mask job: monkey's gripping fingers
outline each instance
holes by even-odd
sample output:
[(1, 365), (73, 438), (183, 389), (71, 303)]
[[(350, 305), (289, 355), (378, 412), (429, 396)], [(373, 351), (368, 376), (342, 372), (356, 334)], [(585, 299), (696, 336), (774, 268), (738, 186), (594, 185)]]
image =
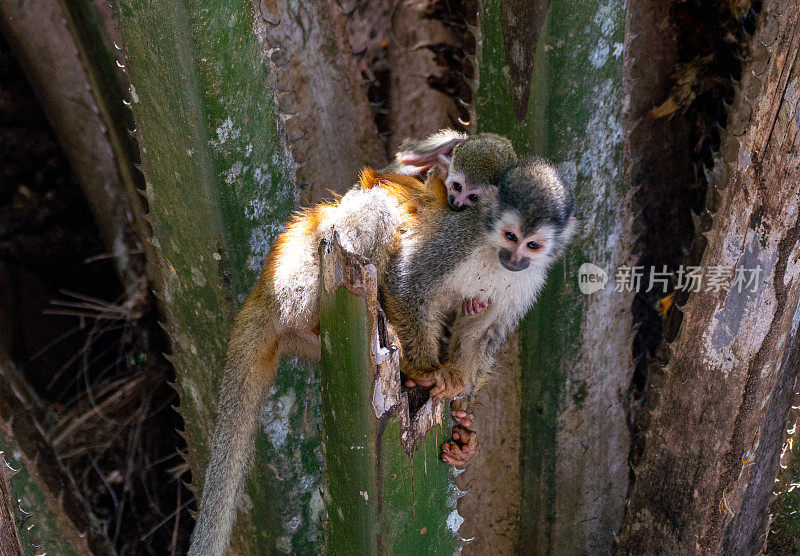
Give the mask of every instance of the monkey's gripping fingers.
[(467, 399), (461, 398), (452, 401), (450, 406), (452, 419), (464, 427), (469, 428), (474, 420), (474, 414), (469, 402)]
[(451, 415), (453, 419), (460, 424), (466, 427), (470, 427), (474, 418), (474, 414), (469, 414), (465, 411), (451, 411)]
[(463, 301), (463, 313), (467, 316), (474, 316), (488, 308), (490, 304), (490, 300), (482, 300), (478, 298), (474, 298)]
[(408, 387), (412, 388), (418, 385), (424, 387), (430, 387), (437, 383), (433, 377), (427, 377), (429, 378), (417, 379), (418, 380), (410, 379), (406, 380), (405, 385)]
[(461, 373), (451, 364), (444, 364), (433, 375), (436, 383), (429, 393), (434, 402), (443, 401), (448, 399), (452, 399), (466, 390), (466, 386), (461, 377)]
[(447, 463), (456, 466), (460, 466), (466, 464), (473, 456), (477, 451), (478, 445), (477, 438), (477, 434), (473, 431), (461, 425), (455, 425), (452, 430), (452, 442), (442, 444), (442, 460)]
[(433, 387), (429, 394), (434, 402), (443, 401), (453, 398), (465, 392), (468, 387), (461, 378), (461, 374), (451, 363), (447, 363), (439, 367), (434, 373), (426, 374), (418, 378), (409, 378), (404, 382), (407, 387), (421, 386), (426, 387)]

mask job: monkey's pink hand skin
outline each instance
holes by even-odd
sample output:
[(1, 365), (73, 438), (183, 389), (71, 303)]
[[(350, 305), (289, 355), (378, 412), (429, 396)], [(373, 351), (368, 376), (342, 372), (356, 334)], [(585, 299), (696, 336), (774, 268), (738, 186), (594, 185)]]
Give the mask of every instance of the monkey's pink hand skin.
[(446, 463), (456, 466), (460, 466), (466, 464), (473, 456), (477, 450), (477, 436), (475, 432), (461, 425), (455, 425), (452, 430), (452, 442), (442, 444), (442, 460)]
[(459, 424), (467, 428), (471, 427), (472, 421), (475, 419), (473, 411), (474, 399), (470, 396), (454, 399), (450, 404), (451, 417)]
[(474, 419), (474, 414), (469, 413), (466, 411), (458, 409), (453, 409), (451, 405), (451, 416), (456, 422), (465, 427), (470, 428), (471, 424)]
[(469, 316), (473, 316), (478, 314), (488, 308), (490, 304), (490, 300), (483, 300), (476, 298), (472, 298), (463, 302), (463, 311), (465, 315)]

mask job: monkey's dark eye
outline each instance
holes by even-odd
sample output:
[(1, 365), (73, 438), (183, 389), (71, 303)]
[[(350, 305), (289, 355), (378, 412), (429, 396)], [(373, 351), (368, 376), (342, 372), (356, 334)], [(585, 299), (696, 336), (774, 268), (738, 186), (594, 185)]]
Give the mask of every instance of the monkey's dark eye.
[(462, 185), (458, 182), (453, 182), (452, 186), (455, 191), (457, 192), (461, 192), (462, 190)]
[(540, 249), (542, 245), (535, 241), (531, 241), (527, 243), (527, 247), (532, 250), (535, 251)]
[(505, 238), (511, 241), (516, 243), (518, 240), (517, 236), (512, 232), (508, 231), (506, 232), (505, 233)]
[(468, 196), (468, 200), (473, 203), (477, 202), (478, 200), (478, 196), (475, 194), (471, 194)]

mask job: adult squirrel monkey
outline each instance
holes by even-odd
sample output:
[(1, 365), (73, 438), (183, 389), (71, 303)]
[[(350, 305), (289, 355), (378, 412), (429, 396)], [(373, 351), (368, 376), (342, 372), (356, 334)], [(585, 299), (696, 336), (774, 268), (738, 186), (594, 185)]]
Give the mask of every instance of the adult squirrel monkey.
[[(474, 394), (489, 380), (495, 365), (495, 352), (533, 304), (545, 282), (549, 267), (563, 252), (571, 237), (574, 225), (574, 194), (561, 180), (556, 170), (544, 160), (532, 156), (506, 168), (500, 175), (497, 191), (488, 191), (476, 206), (466, 211), (428, 211), (415, 227), (408, 230), (390, 254), (386, 271), (379, 275), (379, 289), (384, 310), (403, 347), (402, 370), (409, 379), (407, 385), (433, 386), (429, 394), (435, 400), (451, 399), (461, 394), (468, 396), (451, 404), (452, 416), (461, 424), (454, 427), (454, 443), (443, 445), (443, 460), (454, 465), (465, 463), (475, 451), (474, 435), (469, 429)], [(440, 365), (439, 349), (441, 337), (449, 326), (451, 336), (445, 365)], [(477, 300), (482, 308), (476, 311), (467, 311), (463, 300)]]

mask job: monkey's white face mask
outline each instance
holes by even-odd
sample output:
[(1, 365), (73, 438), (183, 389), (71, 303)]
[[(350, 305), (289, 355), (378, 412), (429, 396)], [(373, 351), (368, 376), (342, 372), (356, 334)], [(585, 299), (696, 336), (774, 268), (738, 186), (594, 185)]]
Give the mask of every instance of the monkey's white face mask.
[(504, 214), (499, 218), (493, 232), (495, 245), (498, 250), (497, 256), (501, 265), (507, 270), (517, 272), (532, 268), (540, 269), (548, 267), (552, 261), (552, 247), (556, 242), (556, 231), (551, 225), (543, 224), (532, 230), (526, 229), (517, 213), (513, 211)]

